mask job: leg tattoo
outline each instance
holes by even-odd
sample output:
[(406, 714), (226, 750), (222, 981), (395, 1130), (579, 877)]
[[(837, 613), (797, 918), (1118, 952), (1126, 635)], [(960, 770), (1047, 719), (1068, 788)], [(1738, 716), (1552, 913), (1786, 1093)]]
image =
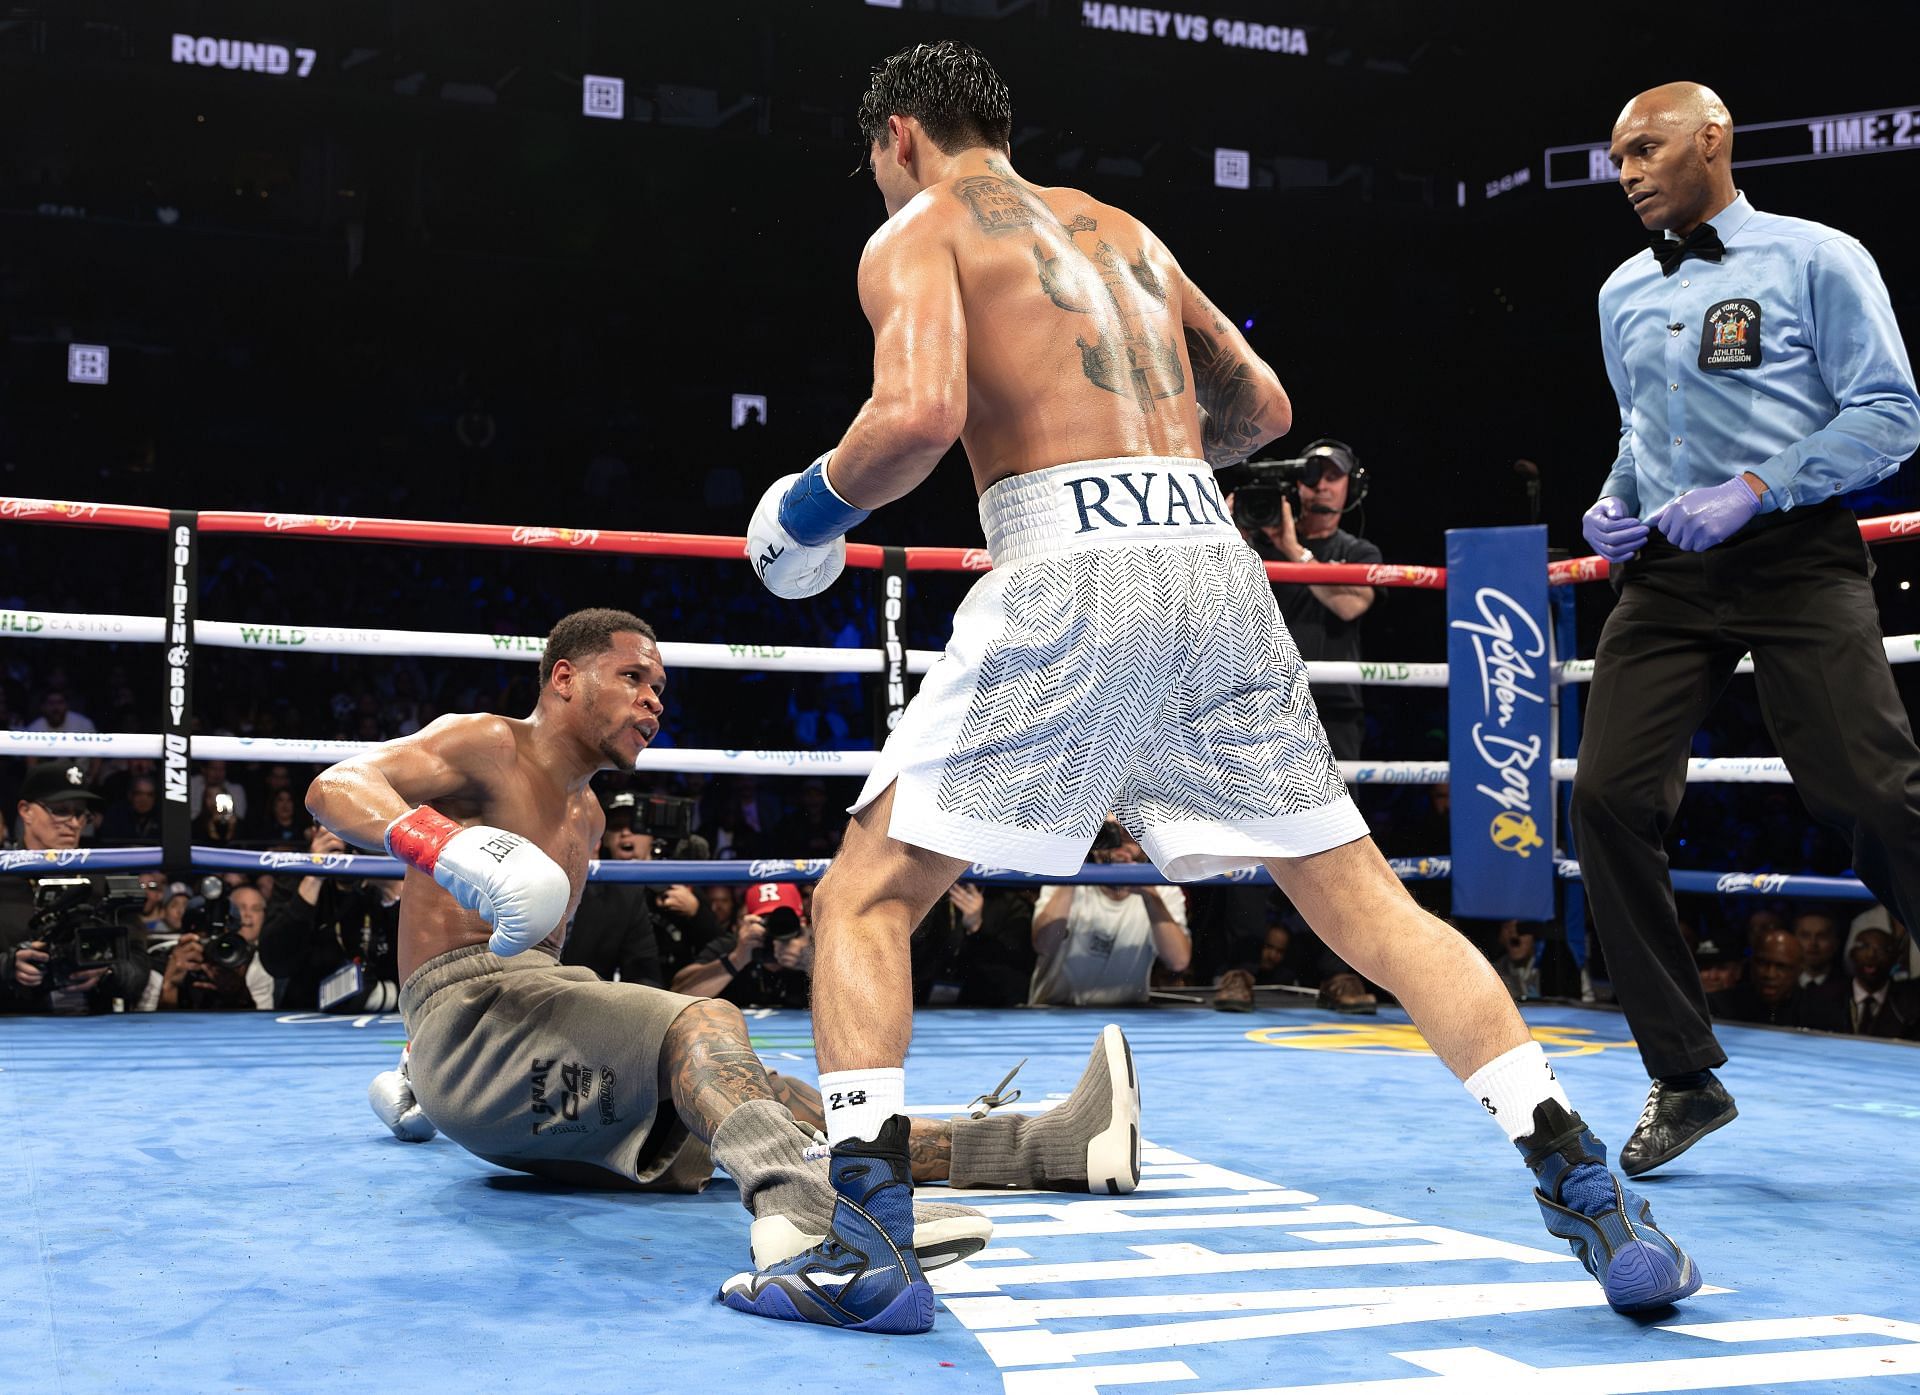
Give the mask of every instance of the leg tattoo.
[[(919, 1182), (946, 1180), (950, 1176), (952, 1125), (945, 1121), (915, 1118), (911, 1120), (909, 1151), (913, 1180)], [(787, 1107), (795, 1119), (807, 1127), (824, 1132), (825, 1124), (820, 1095), (811, 1085), (777, 1072), (768, 1072), (774, 1098)]]
[(795, 1120), (811, 1129), (824, 1132), (825, 1122), (821, 1099), (817, 1090), (803, 1082), (778, 1072), (769, 1071), (768, 1075), (774, 1098), (787, 1107)]
[(675, 1106), (690, 1132), (709, 1144), (717, 1127), (736, 1107), (752, 1099), (777, 1099), (765, 1070), (751, 1046), (738, 1008), (715, 999), (683, 1010), (669, 1030), (663, 1045), (661, 1068)]
[(910, 1121), (909, 1158), (914, 1182), (942, 1181), (949, 1178), (951, 1169), (952, 1125), (947, 1121), (914, 1118)]

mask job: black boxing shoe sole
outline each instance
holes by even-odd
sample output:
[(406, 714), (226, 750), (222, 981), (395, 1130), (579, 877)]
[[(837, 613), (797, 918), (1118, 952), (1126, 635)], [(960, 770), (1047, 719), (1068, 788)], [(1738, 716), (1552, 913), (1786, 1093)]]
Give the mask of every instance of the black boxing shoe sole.
[(1630, 1177), (1642, 1176), (1674, 1160), (1709, 1134), (1732, 1122), (1738, 1115), (1737, 1106), (1730, 1103), (1726, 1110), (1694, 1131), (1677, 1144), (1650, 1160), (1642, 1161), (1637, 1158), (1630, 1163), (1624, 1149), (1619, 1159), (1621, 1171)]

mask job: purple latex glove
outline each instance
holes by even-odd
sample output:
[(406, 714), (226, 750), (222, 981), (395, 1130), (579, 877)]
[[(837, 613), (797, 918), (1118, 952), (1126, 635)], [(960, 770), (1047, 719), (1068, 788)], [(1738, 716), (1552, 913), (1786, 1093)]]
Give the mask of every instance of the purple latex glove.
[(1742, 476), (1717, 485), (1688, 491), (1666, 505), (1648, 520), (1648, 525), (1659, 530), (1674, 546), (1687, 551), (1703, 551), (1724, 541), (1735, 533), (1760, 511), (1760, 500)]
[(1647, 524), (1629, 514), (1623, 501), (1616, 497), (1608, 496), (1600, 499), (1583, 515), (1582, 534), (1594, 551), (1611, 564), (1627, 560), (1634, 556), (1647, 540), (1649, 531)]

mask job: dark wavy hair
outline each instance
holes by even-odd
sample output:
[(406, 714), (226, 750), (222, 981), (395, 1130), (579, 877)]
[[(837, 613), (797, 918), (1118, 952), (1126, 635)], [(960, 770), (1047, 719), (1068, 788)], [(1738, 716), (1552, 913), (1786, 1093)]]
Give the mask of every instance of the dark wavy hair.
[(655, 631), (647, 622), (624, 610), (594, 608), (573, 612), (557, 622), (548, 636), (540, 662), (539, 682), (542, 689), (547, 685), (556, 661), (562, 659), (576, 661), (605, 653), (613, 647), (613, 635), (622, 632), (638, 633), (657, 642)]
[(916, 118), (937, 147), (948, 156), (974, 146), (1009, 148), (1012, 120), (1010, 93), (1002, 79), (979, 51), (958, 41), (945, 40), (903, 49), (872, 70), (870, 86), (860, 105), (857, 120), (869, 147), (884, 138), (890, 115)]

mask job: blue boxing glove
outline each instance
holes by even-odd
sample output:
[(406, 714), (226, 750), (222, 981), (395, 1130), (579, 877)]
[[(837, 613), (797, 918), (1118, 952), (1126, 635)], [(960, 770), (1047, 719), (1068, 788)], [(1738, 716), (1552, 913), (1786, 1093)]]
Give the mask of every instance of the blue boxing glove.
[(825, 471), (830, 453), (821, 455), (804, 473), (782, 477), (770, 486), (757, 506), (747, 532), (747, 555), (764, 585), (775, 594), (788, 599), (811, 596), (825, 589), (837, 578), (845, 564), (845, 532), (869, 516), (869, 512), (849, 504), (834, 491)]
[(1612, 565), (1633, 558), (1649, 537), (1648, 525), (1629, 513), (1623, 500), (1607, 495), (1598, 501), (1583, 515), (1582, 530), (1583, 536), (1596, 553)]
[(1742, 476), (1717, 485), (1687, 491), (1660, 509), (1648, 522), (1648, 526), (1656, 528), (1676, 547), (1691, 552), (1703, 551), (1727, 540), (1759, 512), (1761, 501)]

